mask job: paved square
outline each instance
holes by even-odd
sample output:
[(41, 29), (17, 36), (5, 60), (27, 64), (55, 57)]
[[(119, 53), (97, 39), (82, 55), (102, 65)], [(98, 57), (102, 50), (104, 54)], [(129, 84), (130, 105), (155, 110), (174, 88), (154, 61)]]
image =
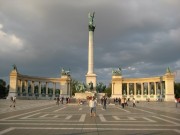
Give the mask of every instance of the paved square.
[(71, 104), (65, 105), (67, 104), (57, 106), (53, 100), (17, 100), (16, 108), (9, 107), (10, 101), (6, 100), (0, 100), (0, 135), (39, 135), (59, 135), (64, 134), (68, 135), (72, 134), (91, 135), (107, 135), (111, 134), (132, 135), (145, 135), (149, 134), (160, 135), (176, 135), (180, 134), (180, 108), (175, 108), (174, 103), (170, 102), (140, 102), (137, 106), (133, 108), (131, 103), (129, 103), (129, 106), (124, 108), (118, 105), (108, 105), (106, 110), (103, 110), (101, 105), (97, 106), (97, 117), (89, 117), (89, 108), (87, 104), (83, 105)]

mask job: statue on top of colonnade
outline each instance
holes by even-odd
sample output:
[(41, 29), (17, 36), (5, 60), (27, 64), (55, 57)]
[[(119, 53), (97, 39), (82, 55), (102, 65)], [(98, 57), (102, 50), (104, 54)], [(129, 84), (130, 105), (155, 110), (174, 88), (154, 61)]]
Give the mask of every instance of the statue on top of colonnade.
[(13, 66), (12, 64), (13, 70), (14, 70), (18, 72), (17, 67), (14, 63)]
[(171, 71), (169, 67), (166, 69), (166, 73), (171, 73)]
[(119, 70), (112, 70), (112, 75), (115, 76), (121, 76), (122, 74), (122, 70), (120, 66), (118, 69)]
[(64, 68), (62, 68), (61, 73), (62, 76), (70, 76), (70, 69), (68, 70), (64, 70)]

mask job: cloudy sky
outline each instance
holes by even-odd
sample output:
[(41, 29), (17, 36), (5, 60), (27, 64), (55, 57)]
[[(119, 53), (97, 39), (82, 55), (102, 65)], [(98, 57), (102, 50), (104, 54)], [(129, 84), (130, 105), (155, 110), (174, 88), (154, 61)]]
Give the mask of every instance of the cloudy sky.
[(70, 67), (72, 78), (84, 82), (88, 67), (88, 13), (95, 11), (95, 21), (96, 27), (94, 35), (94, 70), (97, 75), (97, 82), (101, 82), (108, 84), (111, 80), (111, 75), (112, 69), (116, 69), (120, 66), (122, 70), (123, 77), (144, 77), (159, 76), (163, 75), (168, 67), (176, 74), (176, 81), (180, 81), (180, 0), (50, 0), (0, 0), (0, 78), (9, 82), (9, 74), (12, 69), (12, 65), (16, 64), (19, 72), (26, 75), (46, 77), (59, 77), (62, 68), (69, 69)]

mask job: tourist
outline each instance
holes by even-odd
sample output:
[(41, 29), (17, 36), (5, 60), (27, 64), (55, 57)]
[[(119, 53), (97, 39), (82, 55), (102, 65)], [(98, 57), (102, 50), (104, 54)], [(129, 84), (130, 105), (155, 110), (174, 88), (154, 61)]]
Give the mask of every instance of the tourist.
[(61, 103), (63, 104), (64, 97), (61, 98)]
[(101, 105), (103, 105), (103, 96), (101, 99)]
[(11, 102), (12, 102), (10, 106), (11, 108), (12, 106), (15, 107), (16, 103), (16, 96), (12, 96), (14, 97), (11, 97)]
[(104, 95), (103, 100), (103, 109), (106, 109), (107, 99)]
[(135, 105), (136, 102), (134, 97), (133, 100), (133, 107), (136, 107), (136, 103)]
[(127, 106), (128, 106), (127, 100), (128, 99), (124, 98), (124, 105)]
[(121, 98), (119, 96), (118, 103), (119, 101), (119, 106), (121, 103)]
[(66, 104), (68, 104), (68, 97), (66, 97)]
[(89, 102), (90, 111), (90, 115), (91, 117), (94, 116), (95, 118), (96, 114), (96, 110), (97, 100), (96, 102), (95, 97), (92, 97)]
[(175, 103), (176, 109), (178, 106), (178, 102), (176, 98), (175, 99)]
[(60, 99), (58, 95), (56, 104), (59, 106)]
[(121, 101), (122, 108), (124, 108), (125, 104), (125, 99), (123, 97)]

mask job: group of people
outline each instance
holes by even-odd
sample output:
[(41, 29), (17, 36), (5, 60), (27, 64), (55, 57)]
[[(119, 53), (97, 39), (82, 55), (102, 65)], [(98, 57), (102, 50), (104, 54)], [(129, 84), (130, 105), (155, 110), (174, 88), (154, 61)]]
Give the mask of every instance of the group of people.
[(65, 97), (57, 97), (56, 99), (56, 103), (59, 107), (60, 102), (62, 104), (64, 104), (64, 100), (65, 98), (66, 104), (70, 103), (70, 98), (69, 97), (63, 98)]
[[(123, 109), (125, 106), (128, 106), (128, 102), (126, 102), (131, 100), (129, 98), (127, 101), (127, 98), (121, 98), (123, 99), (119, 98), (114, 98), (114, 103), (116, 103), (114, 104), (119, 103), (119, 105), (121, 105)], [(136, 102), (135, 98), (132, 99), (133, 107), (136, 107)]]
[(94, 97), (89, 97), (89, 104), (90, 110), (90, 114), (91, 118), (93, 115), (95, 118), (96, 114), (96, 111), (97, 101), (95, 97), (93, 96)]

